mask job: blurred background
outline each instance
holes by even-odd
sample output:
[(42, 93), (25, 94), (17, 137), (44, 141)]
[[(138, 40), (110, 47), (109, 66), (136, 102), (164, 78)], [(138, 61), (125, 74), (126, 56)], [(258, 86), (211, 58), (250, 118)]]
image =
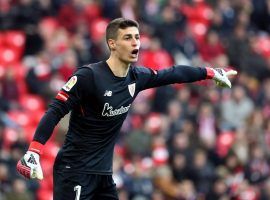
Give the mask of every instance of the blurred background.
[(41, 160), (45, 177), (43, 181), (25, 181), (16, 171), (16, 163), (26, 151), (39, 121), (51, 100), (76, 68), (82, 65), (108, 58), (108, 52), (104, 36), (105, 27), (110, 20), (117, 17), (123, 17), (136, 20), (140, 23), (141, 41), (141, 49), (138, 64), (155, 69), (162, 69), (177, 64), (197, 66), (230, 67), (238, 70), (239, 74), (233, 81), (233, 89), (222, 89), (217, 87), (210, 81), (203, 81), (191, 84), (177, 84), (144, 91), (138, 95), (123, 126), (115, 148), (114, 165), (114, 177), (119, 193), (120, 200), (270, 200), (270, 167), (269, 163), (270, 149), (270, 0), (264, 0), (0, 0), (0, 200), (52, 200), (52, 169), (54, 158), (63, 142), (68, 125), (68, 115), (63, 119), (47, 143)]

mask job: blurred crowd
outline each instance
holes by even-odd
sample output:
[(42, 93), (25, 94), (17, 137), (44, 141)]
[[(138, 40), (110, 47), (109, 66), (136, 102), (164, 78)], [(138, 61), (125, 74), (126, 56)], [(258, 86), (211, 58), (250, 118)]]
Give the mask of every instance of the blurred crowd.
[(117, 185), (120, 200), (270, 200), (270, 27), (270, 0), (264, 0), (0, 0), (0, 200), (52, 200), (52, 169), (54, 158), (63, 142), (68, 125), (68, 114), (60, 123), (47, 143), (41, 159), (45, 177), (43, 181), (27, 181), (16, 173), (16, 162), (25, 153), (32, 138), (36, 127), (48, 104), (75, 69), (79, 66), (107, 58), (109, 53), (105, 42), (104, 33), (108, 21), (117, 17), (123, 17), (136, 20), (140, 23), (141, 41), (140, 57), (137, 64), (155, 69), (163, 69), (176, 64), (181, 65), (223, 67), (235, 68), (239, 73), (232, 81), (233, 85), (232, 89), (218, 87), (210, 81), (202, 81), (190, 84), (176, 84), (147, 90), (138, 95), (124, 124), (115, 148), (114, 165), (114, 179)]

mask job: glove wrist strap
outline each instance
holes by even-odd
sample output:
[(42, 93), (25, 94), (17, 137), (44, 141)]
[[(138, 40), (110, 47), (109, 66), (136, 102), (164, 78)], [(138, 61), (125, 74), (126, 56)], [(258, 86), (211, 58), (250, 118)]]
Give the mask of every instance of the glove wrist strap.
[(36, 141), (32, 141), (30, 144), (29, 149), (27, 150), (40, 154), (44, 153), (43, 152), (43, 147), (44, 145)]
[(215, 75), (215, 74), (214, 70), (209, 67), (205, 67), (206, 71), (206, 79), (213, 79)]

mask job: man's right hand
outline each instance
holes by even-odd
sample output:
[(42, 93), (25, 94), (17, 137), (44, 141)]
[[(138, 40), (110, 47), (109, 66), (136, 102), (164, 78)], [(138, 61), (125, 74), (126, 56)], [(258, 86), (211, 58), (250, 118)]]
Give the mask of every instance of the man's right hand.
[(40, 163), (40, 155), (42, 152), (43, 145), (41, 143), (34, 141), (32, 141), (28, 150), (24, 156), (18, 161), (17, 166), (17, 171), (23, 176), (28, 179), (36, 179), (34, 178), (41, 180), (43, 179), (43, 174), (42, 169)]
[(39, 159), (40, 155), (37, 153), (31, 151), (27, 151), (26, 153), (21, 160), (18, 161), (17, 166), (17, 171), (26, 178), (29, 179), (34, 179), (36, 178), (42, 180), (43, 178), (43, 174)]

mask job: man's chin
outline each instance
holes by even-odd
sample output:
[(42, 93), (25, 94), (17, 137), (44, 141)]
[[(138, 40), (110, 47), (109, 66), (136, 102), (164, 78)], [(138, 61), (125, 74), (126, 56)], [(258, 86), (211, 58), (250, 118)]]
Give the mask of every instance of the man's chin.
[(136, 63), (138, 60), (138, 58), (131, 58), (127, 59), (121, 61), (127, 64)]
[(131, 60), (130, 58), (130, 63), (134, 63), (138, 61), (138, 58), (132, 58)]

